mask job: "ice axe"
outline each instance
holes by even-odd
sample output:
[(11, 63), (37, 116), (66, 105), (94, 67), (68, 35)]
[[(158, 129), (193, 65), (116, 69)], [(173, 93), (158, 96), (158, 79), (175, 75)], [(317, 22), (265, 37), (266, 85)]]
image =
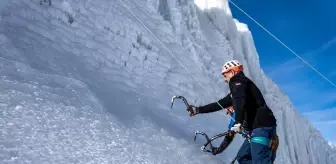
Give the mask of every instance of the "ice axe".
[[(207, 134), (203, 132), (197, 131), (195, 132), (194, 141), (195, 143), (196, 139), (196, 138), (198, 134), (203, 135), (207, 141), (201, 148), (201, 150), (205, 152), (209, 152), (213, 154), (214, 154), (213, 149), (214, 148), (212, 144), (212, 141), (219, 138), (227, 135), (229, 133), (227, 132), (221, 133), (216, 135), (211, 138), (209, 138)], [(206, 148), (209, 144), (210, 149), (206, 149)]]
[[(211, 138), (209, 138), (207, 134), (203, 132), (197, 131), (195, 133), (194, 140), (195, 143), (196, 139), (196, 138), (198, 134), (203, 135), (207, 141), (201, 148), (202, 151), (208, 152), (212, 152), (213, 147), (212, 142), (212, 141), (221, 137), (223, 137), (230, 133), (237, 133), (233, 131), (229, 131), (222, 133), (216, 135)], [(242, 135), (243, 137), (249, 139), (250, 137), (245, 130), (244, 132), (243, 130)], [(210, 150), (205, 148), (209, 145), (210, 146)]]
[[(223, 137), (229, 134), (230, 133), (237, 133), (233, 131), (229, 131), (222, 133), (216, 135), (211, 138), (209, 138), (207, 134), (203, 132), (199, 131), (196, 131), (195, 133), (194, 140), (195, 143), (196, 139), (196, 138), (198, 134), (199, 134), (205, 137), (206, 141), (206, 143), (201, 147), (201, 151), (206, 152), (212, 153), (214, 156), (215, 154), (213, 151), (214, 148), (212, 144), (212, 141), (217, 139), (221, 137)], [(246, 131), (243, 131), (242, 134), (243, 137), (248, 139), (249, 141), (250, 139), (250, 137)], [(238, 157), (239, 156), (235, 156), (235, 157), (231, 162), (230, 164), (234, 164)], [(209, 149), (205, 148), (209, 146), (210, 147)]]
[(186, 99), (182, 96), (173, 96), (171, 100), (171, 109), (172, 109), (175, 99), (179, 99), (183, 100), (184, 104), (185, 104), (188, 110), (190, 106)]

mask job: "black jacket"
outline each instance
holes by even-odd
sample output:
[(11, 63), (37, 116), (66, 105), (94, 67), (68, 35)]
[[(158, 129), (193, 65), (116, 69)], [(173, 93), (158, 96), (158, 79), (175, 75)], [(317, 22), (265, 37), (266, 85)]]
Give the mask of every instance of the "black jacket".
[[(243, 125), (243, 121), (247, 121), (245, 125), (246, 130), (251, 130), (256, 128), (263, 127), (276, 126), (276, 120), (271, 109), (267, 105), (260, 91), (254, 83), (250, 79), (245, 76), (243, 72), (241, 72), (231, 78), (229, 83), (232, 99), (229, 93), (225, 98), (219, 100), (218, 103), (224, 108), (231, 107), (229, 106), (233, 105), (236, 115), (235, 120), (235, 124), (240, 123)], [(205, 105), (199, 107), (199, 113), (205, 113), (214, 112), (222, 109), (216, 102)]]

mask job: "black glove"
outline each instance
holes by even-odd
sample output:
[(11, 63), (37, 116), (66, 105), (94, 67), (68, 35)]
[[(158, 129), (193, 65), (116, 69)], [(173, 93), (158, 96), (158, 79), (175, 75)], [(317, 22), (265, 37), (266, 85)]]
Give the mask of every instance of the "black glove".
[(218, 148), (217, 147), (213, 147), (212, 150), (212, 155), (214, 155), (218, 154)]
[(199, 108), (192, 105), (190, 105), (187, 109), (187, 110), (189, 113), (190, 117), (194, 116), (199, 113)]

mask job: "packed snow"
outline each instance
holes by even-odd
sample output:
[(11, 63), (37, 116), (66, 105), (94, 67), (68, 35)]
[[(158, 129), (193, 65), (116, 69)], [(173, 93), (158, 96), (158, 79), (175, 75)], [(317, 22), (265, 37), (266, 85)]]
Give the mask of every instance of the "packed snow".
[(227, 163), (234, 158), (243, 140), (238, 135), (226, 151), (219, 155), (213, 156), (200, 151), (203, 140), (193, 141), (194, 131), (199, 130), (211, 135), (226, 131), (228, 118), (223, 111), (191, 118), (187, 114), (183, 103), (178, 100), (170, 110), (170, 100), (173, 95), (184, 95), (193, 105), (201, 105), (218, 100), (227, 94), (228, 88), (219, 73), (222, 65), (226, 60), (236, 59), (245, 65), (245, 72), (261, 89), (278, 121), (278, 133), (280, 141), (276, 163), (281, 164), (336, 164), (336, 152), (313, 126), (310, 122), (297, 112), (287, 96), (262, 71), (251, 33), (247, 26), (232, 17), (227, 0), (132, 0), (102, 0), (98, 1), (86, 0), (13, 0), (0, 2), (0, 128), (0, 163), (6, 164), (41, 163), (117, 163), (121, 164), (140, 163), (183, 163), (187, 164), (220, 163)]

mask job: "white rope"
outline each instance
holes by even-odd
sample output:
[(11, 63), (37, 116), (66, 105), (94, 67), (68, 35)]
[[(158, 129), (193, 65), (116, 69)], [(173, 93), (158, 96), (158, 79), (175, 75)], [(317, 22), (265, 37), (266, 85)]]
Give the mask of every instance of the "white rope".
[[(257, 24), (269, 34), (285, 47), (297, 57), (310, 67), (321, 76), (336, 88), (336, 85), (327, 78), (321, 73), (318, 71), (301, 57), (291, 49), (279, 39), (270, 32), (245, 12), (234, 3), (230, 0), (228, 1), (241, 11)], [(119, 0), (128, 11), (147, 29), (148, 33), (149, 32), (154, 36), (157, 41), (161, 44), (163, 48), (165, 48), (178, 63), (187, 71), (202, 88), (207, 92), (207, 91), (204, 86), (200, 83), (190, 71), (183, 65), (169, 49), (163, 43), (146, 25), (142, 22), (140, 18), (138, 18), (126, 4), (121, 0)], [(219, 102), (217, 101), (216, 103), (223, 109), (228, 110), (224, 108), (223, 108)], [(234, 118), (231, 118), (233, 117), (229, 115), (230, 118), (234, 120)], [(223, 161), (219, 159), (220, 161), (224, 163)]]
[[(166, 47), (163, 43), (149, 28), (142, 22), (140, 18), (136, 16), (128, 6), (121, 0), (119, 0), (130, 13), (147, 29), (148, 33), (149, 32), (155, 37), (162, 46), (162, 47), (166, 49), (177, 62), (188, 72), (201, 87), (207, 92), (207, 91), (204, 86), (200, 83), (190, 71), (182, 64), (170, 50), (170, 49)], [(228, 110), (224, 108), (219, 103), (217, 100), (217, 104), (223, 109)], [(221, 160), (222, 159), (217, 158), (221, 163), (226, 163)], [(230, 118), (234, 120), (234, 118), (232, 116), (228, 115)]]
[(259, 23), (248, 14), (242, 9), (237, 5), (230, 0), (228, 1), (233, 5), (248, 17), (259, 26), (264, 30), (276, 40), (286, 48), (293, 54), (303, 62), (306, 64), (318, 74), (332, 85), (336, 88), (336, 87), (335, 83), (334, 83), (326, 77), (316, 69), (312, 66), (299, 55), (290, 48), (283, 42), (274, 35)]
[[(166, 49), (175, 60), (188, 72), (201, 87), (207, 92), (207, 91), (204, 86), (200, 83), (190, 71), (182, 64), (170, 50), (170, 49), (166, 47), (160, 39), (145, 25), (132, 11), (122, 0), (119, 0), (130, 13), (147, 29), (148, 33), (149, 32), (155, 37), (162, 46), (162, 47)], [(221, 108), (227, 110), (221, 106), (221, 105), (217, 100), (217, 103)], [(232, 118), (230, 119), (235, 119), (230, 116), (228, 116)]]

